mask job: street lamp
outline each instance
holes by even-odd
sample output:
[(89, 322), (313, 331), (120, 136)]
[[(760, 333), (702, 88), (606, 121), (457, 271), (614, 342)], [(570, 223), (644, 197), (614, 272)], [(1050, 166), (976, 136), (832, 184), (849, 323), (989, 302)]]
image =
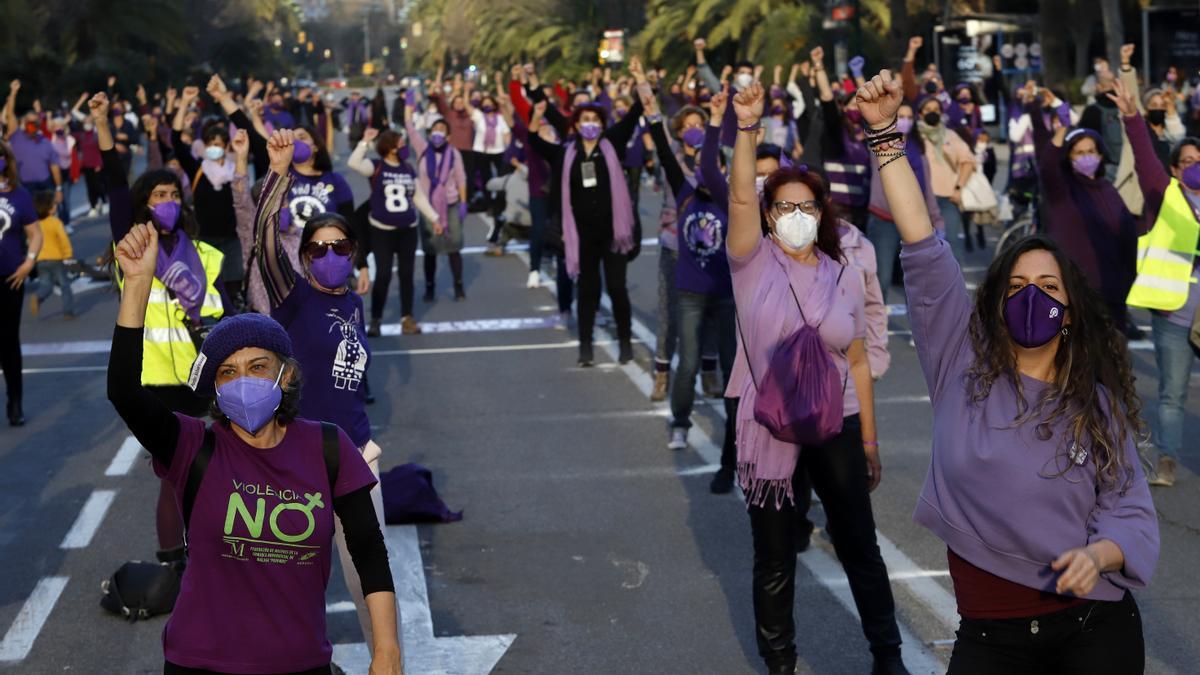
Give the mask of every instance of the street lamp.
[(328, 48), (326, 48), (323, 53), (325, 59), (330, 59), (332, 56), (332, 50)]
[(281, 47), (282, 43), (282, 40), (278, 38), (274, 40), (274, 46), (277, 48)]

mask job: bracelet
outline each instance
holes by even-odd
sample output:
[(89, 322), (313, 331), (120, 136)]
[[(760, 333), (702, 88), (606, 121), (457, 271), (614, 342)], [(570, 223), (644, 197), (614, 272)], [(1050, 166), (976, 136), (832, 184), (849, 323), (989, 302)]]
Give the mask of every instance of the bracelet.
[(756, 121), (756, 122), (752, 124), (745, 127), (737, 127), (738, 131), (745, 132), (757, 132), (761, 127), (761, 123)]
[(886, 134), (895, 130), (898, 122), (898, 115), (895, 115), (891, 121), (886, 125), (877, 129), (866, 125), (863, 126), (865, 135), (869, 137), (874, 137)]
[(868, 147), (873, 151), (890, 146), (895, 146), (902, 147), (904, 144), (904, 135), (897, 131), (868, 138), (867, 143)]
[(880, 444), (876, 441), (863, 441), (862, 444), (867, 447), (871, 447), (878, 448)]
[(879, 166), (879, 171), (882, 171), (885, 167), (899, 159), (903, 157), (906, 157), (906, 153), (901, 152), (886, 161)]

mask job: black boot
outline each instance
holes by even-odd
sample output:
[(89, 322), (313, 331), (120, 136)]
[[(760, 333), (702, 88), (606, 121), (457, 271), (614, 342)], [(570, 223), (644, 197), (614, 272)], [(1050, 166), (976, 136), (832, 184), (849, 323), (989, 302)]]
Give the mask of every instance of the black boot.
[(634, 358), (631, 340), (627, 338), (620, 340), (618, 362), (623, 365), (633, 361)]
[(367, 332), (367, 337), (381, 337), (381, 319), (377, 317), (372, 317)]
[(426, 289), (423, 297), (423, 301), (427, 303), (435, 302), (436, 297), (435, 294), (435, 284), (431, 283), (426, 283)]
[(465, 290), (463, 284), (460, 282), (456, 282), (454, 285), (454, 297), (455, 301), (461, 301), (466, 299)]
[(7, 403), (7, 414), (10, 426), (15, 427), (23, 426), (26, 421), (22, 408), (21, 400), (18, 396), (17, 398), (10, 398)]
[(594, 357), (592, 345), (591, 343), (582, 343), (581, 341), (579, 348), (579, 354), (578, 365), (582, 368), (588, 368), (594, 366)]

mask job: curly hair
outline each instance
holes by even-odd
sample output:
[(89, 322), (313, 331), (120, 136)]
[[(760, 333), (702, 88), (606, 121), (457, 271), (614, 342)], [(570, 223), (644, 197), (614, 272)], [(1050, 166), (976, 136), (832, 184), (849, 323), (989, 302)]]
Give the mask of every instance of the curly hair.
[[(987, 399), (995, 382), (1005, 378), (1016, 387), (1018, 411), (1014, 426), (1036, 420), (1035, 435), (1040, 440), (1049, 440), (1054, 424), (1064, 421), (1070, 431), (1055, 459), (1060, 468), (1054, 477), (1062, 476), (1074, 465), (1069, 459), (1073, 448), (1088, 448), (1101, 483), (1109, 487), (1127, 486), (1134, 473), (1125, 458), (1123, 448), (1128, 439), (1141, 440), (1147, 435), (1126, 342), (1110, 319), (1102, 299), (1088, 284), (1085, 276), (1051, 239), (1035, 234), (1017, 242), (995, 258), (976, 293), (974, 310), (969, 323), (969, 336), (976, 356), (965, 375), (968, 398), (975, 406)], [(1054, 380), (1033, 404), (1026, 400), (1004, 314), (1013, 266), (1024, 253), (1038, 250), (1050, 253), (1059, 265), (1069, 304), (1066, 315), (1071, 320), (1060, 339), (1054, 359)]]
[[(285, 381), (281, 380), (280, 385), (282, 392), (281, 401), (275, 412), (275, 420), (282, 425), (286, 425), (295, 420), (299, 414), (299, 405), (304, 382), (302, 370), (298, 361), (293, 358), (272, 352), (281, 366), (285, 368), (292, 375)], [(221, 411), (214, 396), (210, 405), (210, 417), (216, 422), (228, 426), (230, 422), (229, 418)]]

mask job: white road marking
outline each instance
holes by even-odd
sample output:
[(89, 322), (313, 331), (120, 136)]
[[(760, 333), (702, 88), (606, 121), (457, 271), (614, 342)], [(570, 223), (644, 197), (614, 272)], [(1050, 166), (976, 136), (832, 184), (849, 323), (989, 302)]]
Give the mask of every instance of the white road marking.
[[(435, 637), (430, 610), (424, 569), (416, 526), (386, 526), (385, 535), (396, 594), (401, 611), (404, 671), (426, 675), (485, 675), (493, 669), (515, 639), (517, 635)], [(370, 665), (370, 655), (365, 643), (334, 645), (333, 661), (350, 675), (366, 675)]]
[[(957, 626), (955, 605), (951, 604), (952, 613), (946, 614), (944, 599), (947, 592), (928, 577), (916, 577), (900, 580), (947, 627)], [(946, 667), (921, 641), (912, 636), (902, 622), (897, 620), (904, 641), (909, 646), (903, 652), (906, 665), (913, 673), (943, 673)], [(819, 548), (813, 547), (801, 558), (819, 580), (845, 577), (838, 562)], [(719, 464), (721, 451), (702, 427), (694, 426), (689, 438), (691, 447), (708, 464)], [(877, 540), (882, 551), (892, 549), (883, 556), (889, 570), (912, 571), (920, 569), (880, 532), (876, 531)], [(652, 387), (651, 376), (634, 361), (621, 368), (647, 399)], [(849, 587), (825, 586), (837, 597), (852, 615), (858, 616)], [(656, 344), (655, 335), (635, 317), (632, 321), (632, 331), (635, 338), (647, 345)], [(604, 348), (613, 360), (617, 358), (616, 350), (611, 341)], [(712, 405), (712, 409), (724, 420), (723, 406)], [(602, 306), (611, 313), (611, 306), (606, 296), (602, 296)], [(925, 584), (932, 584), (940, 594), (929, 589)], [(554, 286), (542, 283), (553, 294)], [(548, 279), (543, 272), (543, 282)]]
[(105, 476), (122, 476), (127, 474), (142, 451), (142, 447), (138, 441), (132, 436), (128, 436), (124, 441), (111, 461), (105, 472)]
[(88, 546), (117, 494), (115, 490), (95, 490), (89, 497), (75, 521), (60, 544), (61, 549), (75, 549), (84, 548)]
[(19, 662), (27, 656), (68, 581), (68, 576), (51, 576), (41, 578), (18, 613), (0, 645), (0, 662)]
[(339, 613), (352, 612), (356, 611), (356, 605), (351, 601), (342, 601), (329, 604), (326, 607), (327, 614), (334, 613)]

